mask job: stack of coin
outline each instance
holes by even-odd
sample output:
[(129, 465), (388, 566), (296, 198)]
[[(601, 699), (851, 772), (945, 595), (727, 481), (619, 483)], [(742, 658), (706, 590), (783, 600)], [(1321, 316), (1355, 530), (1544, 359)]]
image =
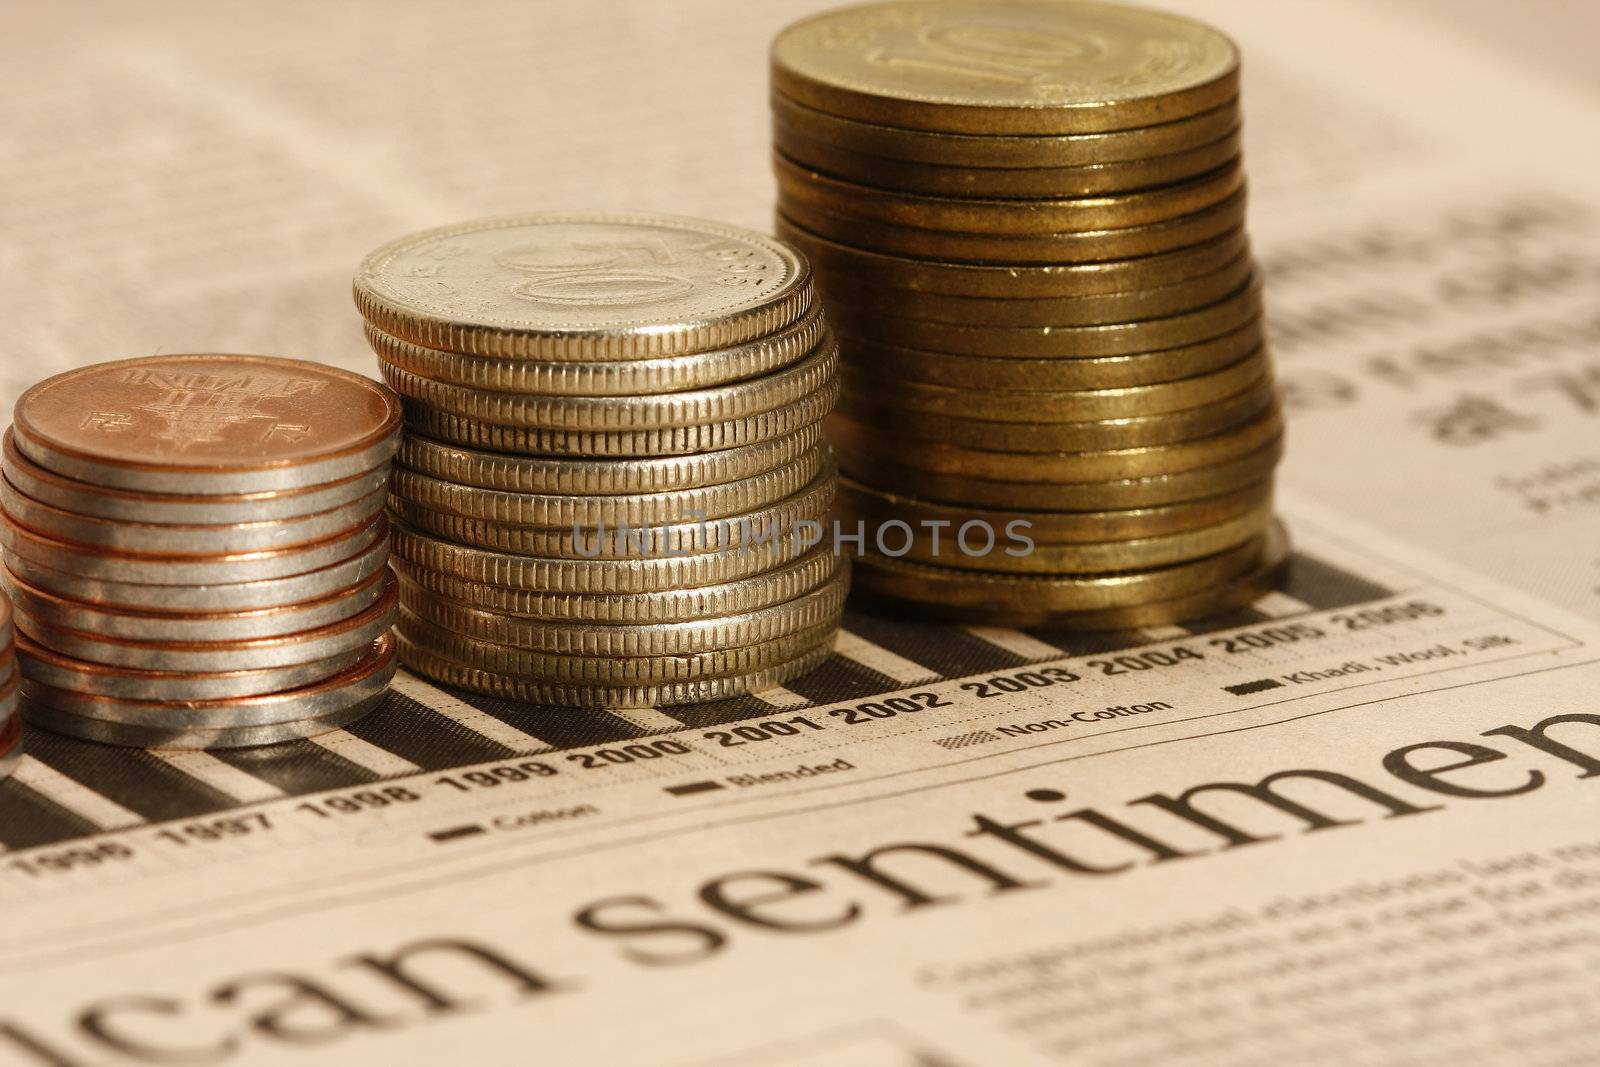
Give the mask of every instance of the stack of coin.
[(1236, 48), (1222, 33), (1184, 18), (1087, 0), (905, 0), (835, 10), (791, 25), (771, 51), (779, 232), (810, 256), (843, 349), (843, 398), (829, 428), (840, 457), (845, 512), (871, 527), (856, 581), (863, 590), (972, 621), (1095, 627), (1157, 624), (1234, 605), (1259, 594), (1287, 552), (1272, 515), (1271, 476), (1280, 452), (1281, 423), (1261, 328), (1259, 286), (1244, 230)]
[(15, 614), (24, 716), (37, 726), (93, 740), (137, 746), (236, 747), (309, 736), (351, 721), (378, 705), (396, 668), (390, 631), (397, 610), (398, 586), (387, 566), (389, 539), (383, 508), (390, 459), (399, 443), (399, 399), (375, 381), (310, 362), (244, 355), (174, 355), (102, 363), (44, 380), (19, 398), (0, 462), (0, 537)]
[(771, 238), (716, 224), (670, 217), (537, 215), (479, 221), (405, 237), (368, 256), (355, 279), (355, 298), (387, 380), (404, 399), (406, 429), (390, 500), (401, 589), (400, 656), (409, 668), (446, 684), (514, 699), (590, 707), (651, 706), (723, 698), (778, 684), (818, 664), (832, 647), (848, 574), (819, 535), (835, 491), (835, 469), (820, 429), (837, 396), (836, 353), (803, 256)]
[(18, 712), (20, 676), (17, 661), (11, 602), (4, 592), (0, 589), (0, 779), (4, 779), (15, 768), (21, 757), (22, 720)]

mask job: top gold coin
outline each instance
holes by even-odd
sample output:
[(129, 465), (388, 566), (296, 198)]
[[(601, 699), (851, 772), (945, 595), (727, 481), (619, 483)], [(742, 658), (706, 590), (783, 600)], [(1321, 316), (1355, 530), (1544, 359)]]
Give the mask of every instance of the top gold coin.
[(353, 373), (306, 361), (252, 355), (195, 354), (146, 357), (91, 365), (46, 379), (23, 393), (14, 409), (14, 443), (27, 458), (58, 475), (116, 489), (202, 495), (301, 489), (358, 475), (387, 461), (398, 446), (400, 400), (382, 384)]
[(668, 216), (551, 214), (487, 219), (426, 231), (397, 240), (368, 256), (356, 274), (353, 291), (362, 316), (382, 331), (423, 346), (485, 357), (605, 361), (685, 354), (738, 345), (772, 333), (798, 320), (811, 305), (810, 269), (801, 255), (772, 238), (734, 227)]
[(1238, 52), (1221, 32), (1190, 19), (1142, 8), (1082, 0), (897, 0), (834, 10), (796, 23), (778, 34), (770, 57), (774, 91), (813, 108), (848, 119), (937, 132), (1009, 135), (1059, 135), (1124, 130), (1183, 119), (1222, 104), (1238, 95)]

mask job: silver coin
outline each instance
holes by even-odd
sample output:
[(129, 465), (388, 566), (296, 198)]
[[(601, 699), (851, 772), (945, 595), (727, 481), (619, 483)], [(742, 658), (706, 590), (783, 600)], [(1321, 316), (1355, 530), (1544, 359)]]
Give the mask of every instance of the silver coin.
[(79, 693), (139, 701), (176, 702), (223, 699), (276, 693), (314, 684), (346, 670), (368, 654), (368, 648), (353, 649), (319, 661), (282, 667), (214, 672), (193, 672), (115, 668), (67, 657), (39, 645), (23, 635), (19, 641), (19, 659), (24, 677), (44, 685)]
[(542, 619), (560, 623), (641, 624), (674, 623), (754, 611), (786, 602), (817, 587), (834, 575), (842, 561), (825, 545), (819, 545), (790, 561), (746, 577), (723, 582), (645, 592), (566, 593), (511, 588), (501, 584), (468, 580), (396, 558), (392, 563), (401, 577), (434, 594), (471, 606), (532, 619)]
[[(0, 524), (0, 543), (14, 555), (40, 565), (86, 577), (133, 584), (180, 585), (235, 584), (308, 574), (344, 560), (383, 540), (389, 532), (381, 515), (346, 533), (306, 546), (194, 557), (131, 554), (103, 550), (93, 551), (44, 536), (22, 526), (7, 514)], [(61, 594), (67, 591), (39, 585)]]
[(278, 725), (325, 718), (376, 696), (387, 688), (395, 666), (394, 638), (386, 636), (369, 645), (354, 665), (314, 684), (291, 690), (256, 696), (178, 702), (137, 700), (80, 693), (30, 680), (24, 683), (27, 702), (59, 712), (97, 721), (164, 730), (198, 729), (207, 731)]
[(323, 599), (351, 586), (360, 584), (381, 570), (391, 554), (387, 538), (377, 540), (344, 560), (304, 574), (250, 582), (174, 585), (131, 583), (91, 577), (43, 566), (14, 553), (7, 557), (7, 566), (28, 584), (61, 596), (102, 605), (138, 610), (207, 612), (244, 611), (272, 608)]
[(0, 470), (23, 493), (55, 508), (85, 516), (140, 523), (188, 525), (259, 522), (294, 519), (332, 510), (367, 496), (385, 487), (389, 468), (386, 463), (343, 480), (303, 489), (228, 495), (163, 494), (111, 489), (63, 478), (30, 461), (16, 446), (9, 429), (4, 437)]
[(22, 744), (19, 740), (11, 749), (0, 755), (0, 782), (12, 774), (20, 763), (24, 753)]
[(401, 467), (447, 482), (499, 491), (540, 494), (609, 495), (670, 492), (730, 483), (768, 473), (812, 451), (823, 440), (820, 420), (801, 427), (788, 435), (743, 446), (688, 455), (597, 460), (552, 458), (479, 451), (407, 433), (397, 460)]
[(469, 546), (552, 560), (633, 560), (713, 552), (730, 553), (775, 537), (787, 538), (800, 522), (822, 523), (833, 500), (836, 470), (830, 460), (804, 488), (776, 503), (738, 515), (676, 523), (642, 524), (577, 524), (564, 527), (538, 527), (475, 519), (428, 509), (397, 498), (391, 501), (391, 515), (423, 532)]
[(343, 534), (374, 517), (382, 508), (386, 495), (383, 489), (328, 511), (292, 519), (252, 521), (242, 523), (186, 525), (137, 523), (121, 519), (103, 519), (62, 510), (26, 495), (7, 478), (0, 477), (0, 505), (17, 523), (50, 539), (121, 552), (187, 557), (275, 550), (307, 545)]
[(106, 665), (147, 670), (188, 670), (202, 672), (262, 669), (320, 661), (370, 644), (392, 627), (399, 603), (392, 586), (381, 600), (359, 614), (335, 624), (310, 631), (246, 641), (187, 642), (136, 641), (104, 637), (68, 628), (49, 626), (19, 612), (18, 628), (37, 644), (73, 658)]
[(825, 444), (802, 454), (797, 460), (772, 470), (727, 483), (665, 492), (604, 495), (527, 493), (488, 489), (434, 477), (396, 468), (391, 488), (393, 496), (429, 511), (519, 526), (570, 528), (574, 523), (585, 527), (597, 525), (679, 523), (699, 518), (721, 518), (777, 503), (799, 491), (819, 473), (830, 458)]
[(31, 700), (24, 704), (24, 717), (29, 724), (56, 733), (101, 743), (137, 748), (216, 749), (256, 747), (313, 737), (356, 722), (380, 706), (387, 695), (387, 683), (392, 680), (393, 666), (383, 690), (358, 702), (322, 717), (262, 726), (231, 727), (218, 729), (153, 727), (123, 724), (79, 716), (53, 708), (42, 702)]
[(50, 627), (70, 629), (103, 637), (142, 642), (207, 642), (253, 640), (306, 632), (331, 626), (357, 615), (385, 597), (396, 582), (394, 576), (385, 570), (356, 585), (323, 599), (274, 608), (198, 614), (133, 612), (60, 597), (29, 585), (7, 570), (5, 576), (19, 610), (31, 619)]

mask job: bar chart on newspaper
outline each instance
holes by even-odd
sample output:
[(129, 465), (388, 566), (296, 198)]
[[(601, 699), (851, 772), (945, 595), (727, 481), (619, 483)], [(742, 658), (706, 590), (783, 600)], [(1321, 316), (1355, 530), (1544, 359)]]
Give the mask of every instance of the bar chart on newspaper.
[[(129, 751), (33, 732), (24, 764), (0, 790), (0, 897), (25, 911), (32, 902), (57, 915), (74, 892), (95, 892), (144, 879), (183, 877), (190, 899), (175, 921), (207, 890), (194, 875), (208, 865), (261, 866), (255, 884), (296, 896), (337, 875), (340, 885), (511, 848), (522, 862), (711, 824), (904, 792), (924, 774), (990, 776), (1133, 748), (1268, 726), (1415, 694), (1564, 666), (1589, 657), (1581, 640), (1363, 546), (1360, 537), (1330, 531), (1290, 511), (1297, 547), (1287, 585), (1244, 610), (1188, 627), (1099, 634), (1020, 631), (919, 624), (852, 611), (834, 655), (820, 671), (763, 696), (664, 710), (597, 712), (519, 704), (443, 690), (403, 676), (386, 707), (352, 727), (293, 744), (212, 754), (178, 750)], [(93, 939), (117, 928), (121, 915), (53, 934), (43, 928), (0, 946), (0, 970), (62, 935)]]

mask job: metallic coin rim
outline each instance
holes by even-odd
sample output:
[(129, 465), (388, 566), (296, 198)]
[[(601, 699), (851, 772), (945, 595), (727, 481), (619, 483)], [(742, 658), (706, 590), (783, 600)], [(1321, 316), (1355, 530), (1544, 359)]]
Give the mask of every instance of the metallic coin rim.
[(833, 501), (836, 469), (831, 460), (825, 463), (805, 485), (782, 499), (744, 513), (705, 520), (633, 526), (625, 535), (617, 526), (608, 531), (601, 528), (531, 526), (471, 518), (435, 511), (398, 498), (391, 501), (391, 515), (421, 533), (477, 548), (553, 560), (602, 560), (625, 561), (645, 555), (661, 556), (725, 551), (757, 540), (773, 531), (787, 531), (800, 521), (821, 522)]
[(1114, 12), (1116, 16), (1187, 25), (1211, 38), (1230, 59), (1213, 76), (1171, 89), (1110, 95), (1103, 92), (1071, 104), (1054, 101), (996, 104), (939, 92), (920, 92), (845, 79), (814, 67), (807, 69), (793, 56), (794, 42), (814, 24), (834, 20), (848, 26), (848, 18), (880, 6), (909, 10), (921, 5), (900, 3), (868, 4), (825, 11), (790, 24), (774, 39), (770, 52), (770, 77), (773, 90), (818, 110), (837, 115), (901, 127), (978, 133), (1031, 134), (1075, 134), (1135, 128), (1192, 116), (1238, 95), (1239, 63), (1238, 47), (1225, 34), (1202, 22), (1162, 11), (1079, 1), (1077, 6)]
[(288, 666), (327, 659), (353, 648), (365, 647), (391, 628), (398, 609), (398, 587), (390, 587), (379, 601), (362, 612), (343, 621), (311, 631), (243, 641), (197, 642), (147, 641), (108, 638), (71, 629), (43, 625), (19, 613), (18, 626), (35, 643), (69, 657), (112, 666), (148, 670), (170, 669), (209, 673)]
[[(809, 264), (789, 246), (754, 231), (684, 217), (598, 213), (549, 214), (492, 217), (413, 233), (380, 247), (363, 260), (353, 281), (353, 295), (360, 315), (385, 333), (428, 348), (486, 357), (602, 361), (681, 355), (734, 346), (772, 334), (802, 318), (813, 302)], [(522, 324), (459, 322), (427, 310), (409, 306), (402, 297), (382, 291), (375, 284), (384, 261), (423, 241), (492, 229), (507, 229), (541, 223), (585, 223), (675, 226), (692, 232), (761, 244), (787, 262), (792, 273), (787, 285), (760, 304), (706, 319), (675, 322), (640, 321), (627, 327), (566, 325), (546, 332)]]
[(435, 479), (498, 492), (558, 495), (613, 496), (673, 492), (711, 487), (762, 475), (793, 462), (823, 444), (821, 420), (800, 427), (788, 436), (723, 450), (683, 456), (651, 456), (635, 459), (592, 460), (510, 455), (499, 452), (484, 452), (408, 433), (399, 455), (400, 467)]
[(877, 251), (940, 262), (969, 262), (976, 265), (1008, 264), (1038, 266), (1119, 259), (1167, 252), (1205, 241), (1244, 224), (1246, 196), (1243, 189), (1205, 209), (1152, 224), (1087, 231), (1056, 231), (1017, 235), (965, 233), (897, 225), (884, 220), (842, 216), (796, 200), (779, 190), (776, 213), (780, 220), (843, 243), (869, 247)]
[(347, 533), (307, 545), (290, 548), (251, 551), (208, 557), (184, 557), (86, 551), (68, 542), (58, 541), (26, 528), (0, 509), (0, 546), (12, 554), (59, 571), (64, 571), (86, 578), (96, 578), (133, 584), (166, 585), (239, 584), (275, 578), (291, 577), (315, 571), (354, 556), (386, 536), (386, 523), (382, 511)]
[(386, 334), (370, 323), (363, 324), (366, 339), (381, 361), (421, 377), (479, 390), (584, 397), (676, 393), (755, 378), (790, 366), (812, 351), (823, 338), (827, 324), (816, 302), (802, 319), (774, 334), (738, 346), (685, 355), (601, 362), (544, 361), (483, 357), (431, 349)]
[(27, 583), (6, 567), (0, 569), (7, 587), (30, 618), (45, 625), (113, 639), (146, 642), (208, 642), (263, 639), (306, 632), (337, 624), (364, 611), (382, 599), (396, 580), (387, 570), (381, 570), (358, 585), (341, 590), (325, 598), (273, 608), (199, 614), (119, 610), (61, 596)]
[(1244, 188), (1244, 172), (1238, 159), (1181, 182), (1133, 192), (1056, 199), (936, 196), (892, 191), (835, 178), (774, 151), (773, 166), (781, 198), (839, 215), (927, 231), (998, 236), (1032, 237), (1040, 233), (1092, 233), (1154, 225), (1192, 215), (1222, 203)]
[(873, 407), (850, 403), (848, 395), (837, 413), (840, 418), (871, 424), (876, 433), (892, 432), (920, 443), (945, 444), (967, 449), (1049, 455), (1166, 446), (1215, 437), (1243, 427), (1275, 404), (1278, 390), (1271, 375), (1264, 375), (1229, 397), (1165, 413), (1070, 422), (1007, 422), (936, 415), (894, 407), (892, 401)]
[(1179, 183), (1224, 166), (1241, 154), (1241, 129), (1237, 127), (1212, 140), (1167, 153), (1129, 160), (1067, 165), (1043, 164), (1028, 168), (975, 166), (945, 162), (911, 162), (852, 150), (834, 143), (811, 139), (777, 125), (772, 139), (777, 153), (801, 166), (838, 180), (896, 193), (942, 197), (969, 197), (981, 199), (1028, 198), (1056, 199), (1124, 194)]
[(31, 584), (71, 598), (86, 600), (108, 607), (196, 612), (267, 609), (325, 597), (347, 586), (358, 584), (380, 571), (390, 556), (387, 537), (376, 540), (363, 550), (318, 570), (286, 577), (239, 583), (209, 583), (201, 585), (153, 585), (92, 578), (40, 565), (12, 553), (6, 557), (6, 565)]
[(644, 708), (709, 702), (753, 693), (785, 683), (821, 665), (832, 653), (833, 639), (791, 661), (747, 675), (655, 686), (629, 687), (606, 687), (538, 684), (478, 670), (429, 653), (397, 633), (401, 662), (411, 671), (451, 687), (503, 699), (566, 706), (612, 708)]
[[(232, 494), (292, 490), (343, 480), (383, 464), (395, 451), (400, 421), (399, 405), (393, 394), (374, 379), (323, 364), (285, 358), (223, 353), (193, 354), (142, 357), (96, 364), (52, 376), (25, 391), (15, 405), (13, 428), (18, 449), (36, 464), (64, 477), (111, 488), (182, 494)], [(196, 467), (177, 462), (138, 463), (112, 455), (94, 454), (53, 441), (29, 421), (27, 410), (31, 397), (68, 379), (102, 372), (109, 367), (132, 367), (153, 363), (168, 363), (191, 359), (237, 359), (291, 365), (307, 372), (334, 377), (372, 389), (384, 402), (387, 412), (383, 424), (349, 445), (310, 460), (281, 460)]]
[(346, 669), (368, 654), (359, 648), (318, 661), (284, 667), (213, 672), (169, 671), (116, 668), (68, 657), (39, 645), (23, 635), (18, 650), (24, 676), (43, 685), (82, 693), (142, 701), (175, 702), (257, 696), (312, 685)]
[(600, 495), (513, 492), (469, 485), (424, 474), (403, 467), (394, 469), (390, 493), (416, 506), (473, 519), (516, 525), (569, 528), (573, 525), (675, 523), (698, 517), (721, 518), (778, 502), (800, 490), (829, 462), (830, 449), (822, 443), (782, 466), (735, 481), (664, 492)]
[(828, 581), (844, 563), (825, 545), (818, 545), (794, 558), (769, 569), (727, 581), (635, 593), (550, 592), (540, 589), (522, 590), (473, 581), (397, 558), (393, 563), (399, 576), (433, 593), (467, 605), (527, 618), (570, 623), (620, 624), (677, 623), (756, 610), (793, 599)]
[(402, 580), (401, 603), (407, 611), (439, 627), (473, 638), (533, 651), (595, 656), (619, 656), (672, 655), (756, 644), (804, 630), (838, 616), (849, 589), (849, 568), (841, 565), (818, 586), (789, 599), (753, 611), (664, 623), (589, 623), (535, 619), (487, 610), (439, 596), (409, 580)]
[(387, 363), (381, 363), (383, 377), (402, 397), (466, 418), (497, 425), (556, 431), (631, 432), (697, 426), (754, 416), (788, 405), (818, 390), (837, 373), (838, 344), (829, 334), (821, 344), (795, 364), (763, 376), (715, 387), (655, 395), (611, 397), (548, 396), (475, 389), (426, 378)]
[(835, 403), (840, 386), (835, 376), (813, 392), (784, 407), (723, 422), (656, 430), (601, 432), (545, 430), (491, 424), (413, 402), (405, 403), (407, 425), (426, 436), (475, 448), (548, 457), (662, 457), (725, 450), (780, 438), (822, 419)]
[(1176, 151), (1190, 145), (1212, 141), (1241, 125), (1237, 96), (1196, 115), (1163, 123), (1097, 133), (1010, 135), (986, 131), (974, 134), (912, 129), (831, 115), (774, 92), (770, 97), (774, 132), (789, 129), (809, 138), (837, 144), (858, 153), (913, 163), (943, 164), (953, 159), (965, 166), (999, 169), (1072, 166), (1135, 161)]
[(187, 728), (175, 730), (134, 726), (75, 716), (33, 703), (26, 704), (24, 714), (30, 724), (48, 731), (95, 742), (135, 748), (190, 749), (208, 750), (256, 747), (310, 738), (356, 722), (380, 706), (388, 694), (387, 683), (381, 691), (343, 711), (323, 717), (266, 726), (206, 730)]
[(372, 520), (382, 508), (387, 494), (382, 486), (361, 498), (323, 512), (292, 518), (217, 524), (166, 524), (102, 518), (64, 510), (32, 497), (0, 473), (0, 505), (17, 523), (52, 540), (128, 554), (186, 558), (292, 549), (328, 540)]
[(1065, 297), (1129, 291), (1152, 281), (1176, 281), (1205, 275), (1228, 264), (1248, 248), (1247, 230), (1241, 225), (1196, 243), (1149, 255), (1089, 262), (1045, 265), (997, 265), (941, 262), (855, 247), (812, 233), (779, 217), (777, 231), (803, 251), (823, 278), (863, 278), (889, 290), (905, 290), (961, 296), (1010, 298)]

